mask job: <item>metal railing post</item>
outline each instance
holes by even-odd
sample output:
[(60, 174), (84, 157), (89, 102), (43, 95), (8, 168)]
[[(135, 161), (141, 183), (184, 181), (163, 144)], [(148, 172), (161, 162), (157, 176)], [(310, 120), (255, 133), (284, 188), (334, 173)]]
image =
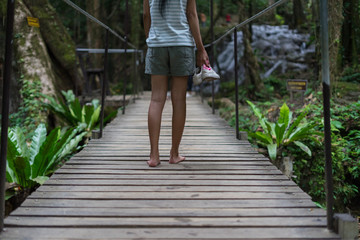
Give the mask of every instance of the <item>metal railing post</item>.
[(330, 86), (329, 63), (329, 54), (328, 31), (328, 4), (327, 0), (320, 0), (320, 25), (321, 47), (322, 69), (323, 95), (324, 121), (325, 147), (325, 169), (326, 187), (326, 191), (327, 225), (328, 229), (333, 229), (333, 206), (334, 202), (333, 191), (332, 166), (331, 147), (331, 135), (330, 112)]
[[(125, 114), (126, 104), (126, 91), (127, 85), (126, 74), (125, 74), (123, 82), (123, 103), (122, 114)], [(125, 60), (124, 61), (126, 65), (126, 61), (127, 47), (127, 36), (125, 36), (124, 39), (125, 39), (124, 48), (125, 52), (124, 55)]]
[[(211, 24), (210, 28), (211, 36), (211, 42), (214, 42), (214, 28), (213, 23), (214, 25), (213, 16), (213, 0), (211, 0), (211, 4), (210, 8), (211, 8), (210, 12), (211, 18)], [(211, 84), (212, 88), (212, 113), (215, 114), (214, 97), (215, 99), (215, 84), (213, 80)], [(211, 47), (211, 55), (210, 59), (211, 63), (211, 67), (213, 67), (214, 63), (214, 50), (215, 46), (214, 43)]]
[[(126, 0), (125, 3), (126, 7), (125, 14), (125, 35), (124, 40), (125, 38), (124, 45), (124, 49), (125, 51), (124, 56), (125, 62), (124, 60), (125, 65), (125, 67), (127, 63), (126, 59), (127, 51), (127, 44), (128, 40), (127, 38), (129, 31), (129, 0)], [(126, 104), (126, 94), (127, 82), (127, 78), (126, 74), (124, 75), (123, 88), (124, 88), (123, 93), (123, 105), (122, 114), (125, 114)], [(126, 66), (125, 68), (126, 70)]]
[(104, 62), (104, 72), (102, 84), (101, 108), (100, 125), (100, 137), (101, 139), (103, 135), (104, 117), (105, 100), (106, 92), (107, 81), (108, 63), (108, 56), (109, 38), (109, 31), (110, 30), (106, 29), (105, 42)]
[(5, 60), (3, 80), (2, 116), (1, 133), (1, 143), (0, 176), (0, 232), (4, 229), (5, 206), (5, 190), (6, 170), (7, 148), (9, 118), (10, 89), (12, 66), (13, 35), (14, 15), (15, 0), (8, 0), (7, 5), (6, 33), (5, 54)]
[(239, 139), (240, 139), (239, 132), (239, 108), (238, 103), (239, 105), (238, 92), (238, 59), (237, 54), (238, 50), (237, 45), (237, 30), (238, 29), (234, 28), (234, 64), (235, 82), (235, 106), (236, 120), (236, 124), (235, 128), (236, 132), (236, 138)]
[(133, 103), (137, 102), (136, 101), (136, 96), (138, 94), (138, 90), (137, 87), (138, 89), (137, 76), (137, 51), (135, 51), (134, 60), (134, 64), (133, 62), (134, 66), (133, 68), (134, 70), (133, 90), (134, 96)]

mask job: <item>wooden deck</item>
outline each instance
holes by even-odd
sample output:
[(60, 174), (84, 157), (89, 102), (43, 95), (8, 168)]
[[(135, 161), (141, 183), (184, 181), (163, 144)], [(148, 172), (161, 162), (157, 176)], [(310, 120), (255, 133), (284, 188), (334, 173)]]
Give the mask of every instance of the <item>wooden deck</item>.
[(188, 98), (188, 109), (186, 126), (180, 151), (187, 157), (185, 162), (177, 165), (167, 164), (171, 140), (171, 102), (167, 101), (164, 112), (160, 142), (162, 164), (156, 168), (149, 168), (146, 163), (149, 152), (149, 143), (147, 129), (147, 111), (150, 95), (146, 93), (142, 98), (127, 108), (125, 115), (121, 115), (105, 128), (104, 137), (99, 140), (91, 140), (88, 146), (75, 156), (34, 193), (16, 210), (5, 221), (7, 231), (0, 235), (0, 239), (338, 239), (337, 235), (330, 232), (326, 229), (325, 211), (316, 207), (310, 197), (272, 165), (269, 160), (252, 149), (247, 141), (237, 141), (233, 130), (220, 118), (211, 114), (211, 110), (196, 97)]

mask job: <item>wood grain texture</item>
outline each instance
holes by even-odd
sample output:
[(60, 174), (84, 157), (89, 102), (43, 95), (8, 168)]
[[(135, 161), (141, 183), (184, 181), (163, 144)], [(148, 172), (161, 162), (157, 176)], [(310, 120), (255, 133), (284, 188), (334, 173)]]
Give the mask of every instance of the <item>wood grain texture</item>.
[(167, 101), (164, 110), (159, 145), (162, 164), (156, 168), (149, 168), (146, 163), (150, 151), (147, 129), (147, 111), (149, 104), (149, 93), (145, 93), (142, 98), (129, 106), (125, 115), (119, 114), (104, 130), (104, 138), (91, 140), (86, 148), (74, 156), (5, 220), (6, 231), (0, 234), (0, 239), (340, 239), (337, 235), (326, 230), (326, 213), (312, 202), (310, 196), (304, 192), (291, 180), (284, 175), (265, 157), (252, 148), (248, 141), (235, 140), (235, 132), (227, 123), (217, 116), (212, 114), (208, 106), (202, 104), (198, 97), (187, 98), (187, 122), (179, 151), (187, 157), (185, 161), (176, 165), (167, 163), (171, 146), (171, 102)]

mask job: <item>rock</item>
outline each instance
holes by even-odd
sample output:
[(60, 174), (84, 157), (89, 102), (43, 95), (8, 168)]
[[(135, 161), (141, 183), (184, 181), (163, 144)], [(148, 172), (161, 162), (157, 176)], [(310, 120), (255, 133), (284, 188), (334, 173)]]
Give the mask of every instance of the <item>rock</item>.
[[(273, 70), (269, 71), (280, 61), (282, 61), (281, 67), (276, 66), (276, 69), (281, 68), (281, 72), (292, 71), (305, 71), (313, 61), (315, 52), (315, 45), (306, 46), (309, 39), (309, 34), (303, 34), (299, 33), (295, 30), (290, 30), (288, 26), (253, 25), (252, 46), (256, 51), (258, 59), (263, 67), (263, 74), (272, 72)], [(234, 73), (233, 40), (222, 43), (224, 44), (217, 49), (218, 54), (217, 58), (218, 66), (214, 66), (215, 70), (221, 73), (222, 81), (228, 81), (233, 80)], [(238, 31), (238, 56), (241, 63), (242, 53), (243, 55), (242, 36), (242, 32)], [(245, 67), (240, 64), (239, 69), (239, 76), (241, 82), (244, 74)]]

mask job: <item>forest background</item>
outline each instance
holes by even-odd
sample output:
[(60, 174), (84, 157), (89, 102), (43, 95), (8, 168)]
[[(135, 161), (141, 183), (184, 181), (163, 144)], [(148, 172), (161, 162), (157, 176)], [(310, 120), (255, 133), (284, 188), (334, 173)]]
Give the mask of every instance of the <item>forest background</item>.
[[(315, 126), (316, 130), (322, 131), (322, 111), (320, 51), (319, 46), (319, 0), (295, 0), (287, 2), (260, 19), (243, 28), (244, 57), (241, 63), (247, 66), (239, 95), (241, 104), (240, 129), (251, 133), (259, 130), (259, 123), (245, 101), (251, 99), (270, 121), (274, 121), (278, 118), (280, 106), (286, 101), (295, 116), (300, 115), (306, 108), (307, 114), (305, 121)], [(11, 126), (21, 126), (27, 139), (31, 138), (40, 124), (45, 123), (49, 130), (55, 129), (61, 122), (57, 116), (42, 104), (43, 94), (54, 97), (62, 97), (61, 91), (73, 90), (77, 95), (81, 95), (83, 88), (82, 75), (75, 49), (76, 47), (93, 48), (103, 48), (105, 44), (105, 30), (68, 6), (65, 2), (57, 0), (17, 0), (14, 35), (14, 55), (11, 103)], [(330, 65), (332, 93), (332, 128), (335, 194), (337, 210), (358, 213), (360, 204), (359, 188), (360, 184), (360, 86), (360, 0), (329, 0)], [(251, 45), (251, 25), (287, 25), (298, 32), (310, 34), (309, 40), (306, 45), (314, 44), (316, 49), (309, 68), (301, 72), (274, 72), (270, 77), (264, 78), (261, 74), (263, 70), (257, 52)], [(139, 49), (146, 50), (145, 37), (143, 29), (141, 0), (118, 1), (112, 0), (74, 0), (73, 2), (123, 36)], [(311, 152), (311, 157), (291, 144), (279, 148), (277, 158), (290, 156), (294, 162), (293, 179), (323, 207), (325, 198), (324, 183), (324, 160), (322, 139), (318, 142), (309, 138), (305, 142)], [(214, 26), (215, 38), (221, 35), (233, 26), (274, 3), (276, 0), (214, 0)], [(123, 92), (123, 78), (134, 78), (134, 54), (112, 54), (109, 60), (110, 92), (115, 95)], [(216, 95), (216, 106), (219, 112), (231, 125), (235, 126), (234, 107), (235, 95), (233, 78), (220, 83), (220, 88)], [(299, 78), (307, 79), (309, 83), (304, 102), (291, 102), (286, 87), (286, 79)], [(210, 43), (210, 2), (206, 0), (197, 0), (198, 13), (205, 13), (206, 20), (201, 29), (204, 44)], [(3, 64), (5, 33), (6, 1), (0, 1), (1, 26), (0, 31), (0, 70)], [(124, 48), (124, 42), (110, 35), (109, 48)], [(26, 21), (27, 16), (40, 18), (40, 28), (29, 27)], [(93, 67), (101, 67), (103, 63), (103, 55), (92, 55), (91, 60)], [(141, 74), (137, 76), (140, 80), (142, 89), (149, 90), (149, 77)], [(255, 138), (250, 136), (249, 140), (265, 154), (269, 154), (266, 150)], [(134, 86), (130, 82), (127, 86), (127, 92), (131, 93)], [(231, 16), (231, 22), (226, 22), (226, 15)]]

